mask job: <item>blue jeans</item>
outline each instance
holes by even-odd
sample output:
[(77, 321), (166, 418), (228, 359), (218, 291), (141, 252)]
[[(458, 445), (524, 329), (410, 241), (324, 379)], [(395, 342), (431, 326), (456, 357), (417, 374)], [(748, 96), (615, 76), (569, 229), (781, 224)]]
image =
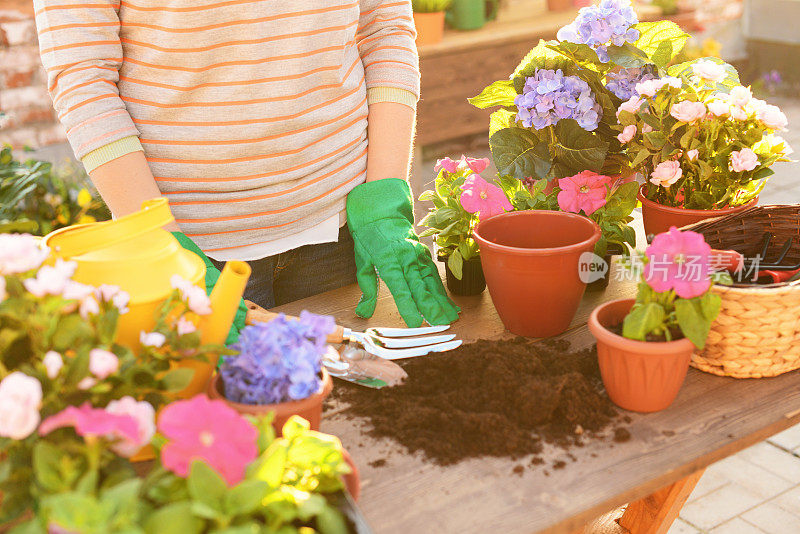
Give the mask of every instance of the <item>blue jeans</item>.
[[(356, 269), (354, 255), (354, 242), (346, 225), (339, 230), (338, 242), (308, 245), (258, 260), (247, 262), (253, 270), (244, 293), (244, 298), (253, 302), (264, 308), (271, 308), (351, 284), (356, 282)], [(211, 260), (221, 270), (225, 262)]]

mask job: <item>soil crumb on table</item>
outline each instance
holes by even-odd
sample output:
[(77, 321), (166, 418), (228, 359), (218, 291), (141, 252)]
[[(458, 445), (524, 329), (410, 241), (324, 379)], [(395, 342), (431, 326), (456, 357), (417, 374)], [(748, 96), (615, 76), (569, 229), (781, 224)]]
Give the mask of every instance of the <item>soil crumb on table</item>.
[(346, 416), (364, 417), (373, 425), (367, 432), (376, 437), (393, 439), (412, 452), (420, 452), (429, 460), (440, 465), (454, 464), (464, 459), (485, 456), (518, 458), (542, 452), (542, 440), (566, 449), (592, 439), (604, 439), (601, 432), (617, 418), (617, 411), (603, 390), (594, 348), (570, 353), (569, 343), (562, 340), (547, 340), (533, 343), (523, 338), (498, 341), (482, 340), (448, 352), (398, 362), (409, 375), (405, 383), (399, 386), (375, 390), (339, 382), (332, 395), (349, 405), (342, 413)]
[(624, 428), (619, 427), (614, 429), (614, 436), (613, 438), (614, 442), (621, 443), (627, 442), (631, 439), (631, 435), (629, 431)]
[(387, 461), (385, 458), (381, 458), (368, 463), (370, 466), (376, 468), (382, 467), (386, 465)]

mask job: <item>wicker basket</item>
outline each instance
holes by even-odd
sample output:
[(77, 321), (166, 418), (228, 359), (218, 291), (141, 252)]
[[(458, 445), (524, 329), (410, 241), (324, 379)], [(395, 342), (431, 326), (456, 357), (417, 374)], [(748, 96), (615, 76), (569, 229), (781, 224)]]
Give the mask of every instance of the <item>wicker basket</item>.
[[(800, 368), (800, 281), (766, 286), (729, 287), (715, 286), (712, 290), (722, 297), (722, 309), (712, 328), (704, 350), (693, 355), (692, 366), (714, 374), (739, 378), (757, 378), (774, 376)], [(765, 231), (775, 234), (766, 258), (774, 258), (789, 237), (794, 237), (793, 244), (784, 262), (800, 263), (800, 205), (774, 205), (754, 207), (734, 215), (704, 221), (684, 228), (702, 233), (713, 249), (733, 249), (749, 257), (758, 254)]]

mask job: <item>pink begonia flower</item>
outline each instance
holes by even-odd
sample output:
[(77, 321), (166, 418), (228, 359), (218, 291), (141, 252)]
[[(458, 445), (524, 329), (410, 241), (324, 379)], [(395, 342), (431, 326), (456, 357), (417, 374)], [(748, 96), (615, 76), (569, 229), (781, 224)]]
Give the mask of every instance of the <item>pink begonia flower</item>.
[(729, 112), (732, 119), (736, 120), (741, 121), (747, 120), (748, 116), (747, 111), (743, 108), (736, 106), (731, 105), (729, 108)]
[(699, 152), (697, 149), (693, 149), (691, 150), (690, 150), (686, 153), (687, 157), (690, 161), (694, 161), (698, 159)]
[(692, 70), (694, 74), (704, 81), (718, 83), (725, 79), (726, 75), (724, 66), (710, 60), (700, 59), (695, 62), (692, 66)]
[(639, 95), (647, 97), (652, 97), (665, 86), (667, 86), (678, 89), (682, 88), (682, 83), (680, 79), (672, 77), (665, 77), (663, 78), (646, 80), (636, 84), (635, 89)]
[(84, 319), (88, 319), (92, 315), (96, 315), (100, 313), (99, 305), (96, 299), (92, 296), (89, 296), (81, 300), (79, 307), (79, 312), (80, 316)]
[(69, 280), (66, 283), (62, 292), (62, 297), (67, 300), (81, 300), (93, 294), (96, 289), (92, 286)]
[(39, 409), (42, 401), (42, 388), (38, 380), (18, 371), (14, 371), (5, 377), (0, 383), (0, 436), (18, 440), (25, 439), (34, 432), (40, 421)]
[(701, 102), (682, 101), (676, 104), (673, 104), (670, 109), (670, 115), (679, 121), (683, 122), (690, 123), (703, 119), (706, 114), (706, 106)]
[(642, 127), (642, 130), (641, 130), (643, 134), (648, 133), (654, 131), (653, 127), (648, 124), (644, 123)]
[(512, 211), (513, 207), (503, 191), (497, 186), (489, 183), (477, 174), (474, 174), (467, 177), (464, 182), (460, 187), (463, 191), (460, 197), (462, 207), (469, 213), (479, 213), (479, 220), (484, 220), (507, 211)]
[(616, 114), (619, 119), (619, 111), (626, 111), (633, 114), (637, 113), (640, 109), (645, 100), (640, 97), (636, 96), (632, 96), (630, 99), (622, 103), (619, 108)]
[(128, 309), (127, 306), (129, 302), (130, 298), (128, 293), (120, 289), (118, 286), (103, 284), (97, 288), (96, 294), (98, 298), (105, 302), (111, 302), (118, 310), (121, 315), (127, 313)]
[(0, 274), (7, 275), (25, 273), (33, 270), (39, 268), (49, 254), (49, 250), (41, 246), (38, 240), (33, 236), (29, 234), (16, 234), (4, 233), (0, 235)]
[(448, 157), (447, 157), (437, 160), (434, 171), (438, 173), (442, 169), (451, 174), (457, 172), (459, 162), (455, 161)]
[[(161, 456), (164, 467), (181, 477), (187, 477), (193, 460), (200, 460), (205, 462), (220, 474), (229, 485), (233, 486), (243, 479), (246, 467), (258, 456), (257, 438), (258, 433), (255, 427), (223, 401), (210, 399), (204, 395), (198, 395), (191, 399), (174, 402), (166, 406), (158, 416), (158, 429), (169, 441), (162, 447)], [(203, 413), (203, 417), (196, 416)]]
[(196, 325), (191, 321), (183, 317), (182, 317), (177, 321), (176, 328), (177, 332), (180, 336), (192, 333), (196, 331)]
[(179, 290), (183, 299), (190, 310), (198, 315), (207, 315), (211, 313), (210, 301), (204, 289), (195, 285), (178, 275), (173, 275), (170, 280), (172, 287)]
[(612, 178), (604, 175), (600, 175), (592, 171), (587, 170), (573, 176), (563, 178), (558, 180), (558, 185), (561, 190), (558, 194), (557, 198), (559, 206), (563, 211), (578, 213), (582, 210), (586, 215), (590, 215), (605, 205), (607, 193), (606, 185), (613, 182)]
[(678, 161), (671, 160), (659, 163), (651, 174), (650, 182), (656, 185), (664, 187), (670, 186), (679, 180), (682, 175), (682, 170)]
[(42, 361), (45, 368), (47, 376), (51, 379), (55, 379), (58, 375), (64, 364), (62, 356), (58, 352), (51, 350), (46, 353)]
[(635, 135), (637, 131), (636, 125), (629, 125), (624, 128), (622, 132), (616, 136), (621, 144), (625, 144), (631, 141)]
[(742, 86), (733, 87), (728, 95), (728, 101), (733, 105), (738, 106), (743, 108), (749, 104), (753, 96), (751, 91), (749, 88)]
[(117, 372), (119, 368), (119, 358), (113, 353), (104, 349), (94, 348), (89, 353), (89, 371), (96, 377), (102, 380)]
[(472, 172), (476, 174), (480, 174), (488, 167), (489, 163), (489, 158), (475, 158), (464, 156), (462, 155), (461, 161), (459, 163), (459, 168), (463, 168), (465, 164)]
[(44, 420), (39, 427), (39, 434), (45, 436), (59, 428), (72, 427), (79, 436), (104, 437), (111, 440), (123, 440), (127, 442), (137, 442), (139, 435), (138, 421), (132, 416), (125, 414), (113, 414), (101, 408), (94, 408), (87, 402), (79, 407), (69, 406), (60, 412)]
[(771, 105), (767, 105), (756, 112), (756, 118), (769, 128), (775, 130), (785, 130), (788, 123), (786, 116), (777, 106)]
[(90, 377), (85, 377), (77, 383), (77, 388), (84, 391), (93, 388), (97, 383), (97, 379)]
[(112, 450), (121, 456), (129, 458), (137, 453), (142, 447), (150, 442), (155, 432), (155, 411), (152, 405), (145, 401), (137, 401), (133, 398), (129, 396), (125, 396), (120, 399), (111, 401), (106, 408), (106, 412), (117, 415), (126, 415), (131, 417), (136, 421), (137, 427), (137, 436), (135, 440), (131, 440), (124, 438), (112, 446)]
[(730, 156), (729, 170), (736, 172), (753, 171), (759, 164), (758, 156), (749, 147), (745, 147), (738, 151), (732, 152)]
[(69, 261), (69, 262), (58, 259), (54, 266), (46, 265), (40, 268), (35, 278), (24, 279), (23, 284), (27, 291), (35, 296), (40, 298), (46, 295), (61, 295), (71, 277), (72, 277), (77, 266), (76, 262)]
[(702, 295), (708, 290), (711, 284), (710, 276), (712, 269), (710, 260), (711, 248), (705, 241), (701, 234), (689, 231), (680, 232), (674, 225), (669, 231), (657, 235), (646, 251), (648, 262), (645, 267), (645, 280), (655, 291), (660, 293), (674, 289), (679, 297), (688, 299)]
[(7, 297), (6, 282), (4, 275), (0, 275), (0, 303), (4, 301)]
[(717, 117), (724, 117), (730, 114), (730, 104), (724, 99), (715, 99), (708, 103), (708, 109), (711, 114)]
[(141, 330), (140, 335), (140, 343), (145, 346), (148, 346), (158, 348), (162, 346), (166, 340), (166, 336), (158, 332), (153, 332), (147, 333)]

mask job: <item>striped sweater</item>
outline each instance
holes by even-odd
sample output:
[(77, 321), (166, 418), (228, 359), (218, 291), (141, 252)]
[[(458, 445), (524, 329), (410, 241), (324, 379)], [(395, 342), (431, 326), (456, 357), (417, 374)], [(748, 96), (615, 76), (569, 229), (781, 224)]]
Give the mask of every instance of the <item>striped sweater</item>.
[[(54, 105), (77, 157), (98, 160), (112, 147), (129, 152), (142, 147), (161, 192), (167, 197), (180, 228), (206, 251), (230, 251), (243, 246), (263, 243), (307, 229), (343, 210), (346, 194), (366, 178), (368, 97), (415, 103), (419, 93), (419, 72), (409, 0), (34, 0), (42, 61), (47, 72)], [(379, 93), (401, 97), (380, 98)]]

